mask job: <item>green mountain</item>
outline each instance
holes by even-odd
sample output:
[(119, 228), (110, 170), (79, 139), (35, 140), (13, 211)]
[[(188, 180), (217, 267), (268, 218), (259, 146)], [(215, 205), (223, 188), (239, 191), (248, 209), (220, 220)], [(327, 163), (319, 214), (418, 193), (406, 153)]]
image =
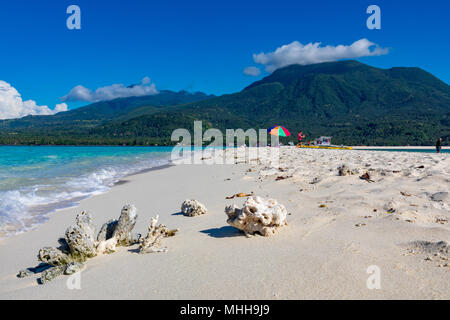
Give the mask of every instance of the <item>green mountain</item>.
[(186, 91), (175, 92), (167, 90), (162, 90), (158, 94), (146, 96), (122, 98), (94, 103), (87, 106), (49, 116), (28, 116), (18, 119), (0, 120), (0, 144), (116, 144), (119, 142), (103, 137), (89, 137), (90, 130), (111, 121), (122, 121), (142, 115), (161, 111), (170, 106), (179, 105), (211, 98), (215, 95), (208, 95), (201, 92), (190, 93)]
[[(46, 123), (48, 131), (39, 133), (35, 138), (25, 137), (30, 129), (35, 127), (37, 122), (31, 119), (27, 125), (19, 127), (17, 123), (23, 123), (24, 119), (10, 121), (5, 130), (5, 124), (0, 123), (0, 142), (39, 143), (38, 136), (41, 142), (59, 143), (63, 141), (75, 143), (144, 144), (171, 144), (170, 135), (174, 129), (181, 128), (192, 130), (194, 120), (203, 120), (204, 129), (213, 127), (221, 129), (267, 128), (274, 125), (283, 125), (294, 134), (301, 129), (307, 134), (307, 140), (322, 135), (333, 136), (333, 143), (352, 145), (358, 144), (371, 145), (431, 145), (441, 135), (446, 143), (450, 142), (450, 86), (420, 68), (403, 68), (381, 69), (372, 67), (356, 61), (339, 61), (305, 66), (293, 65), (279, 69), (267, 77), (252, 84), (240, 92), (183, 104), (170, 106), (156, 106), (142, 110), (131, 106), (131, 101), (115, 101), (116, 109), (106, 106), (101, 115), (101, 124), (98, 117), (83, 121), (93, 121), (92, 125), (79, 129), (74, 127), (78, 120), (73, 120), (69, 127), (65, 127), (64, 132), (51, 120)], [(96, 105), (86, 107), (96, 111)], [(66, 117), (63, 113), (51, 117)]]
[(191, 93), (185, 91), (175, 92), (167, 90), (162, 90), (159, 94), (137, 97), (120, 98), (114, 100), (98, 102), (87, 106), (49, 116), (29, 116), (18, 119), (0, 121), (0, 129), (10, 128), (17, 129), (26, 128), (24, 129), (47, 127), (54, 129), (61, 127), (67, 128), (67, 126), (94, 126), (111, 120), (118, 119), (124, 120), (128, 118), (163, 110), (163, 107), (189, 103), (215, 97), (212, 95), (207, 95), (201, 92)]

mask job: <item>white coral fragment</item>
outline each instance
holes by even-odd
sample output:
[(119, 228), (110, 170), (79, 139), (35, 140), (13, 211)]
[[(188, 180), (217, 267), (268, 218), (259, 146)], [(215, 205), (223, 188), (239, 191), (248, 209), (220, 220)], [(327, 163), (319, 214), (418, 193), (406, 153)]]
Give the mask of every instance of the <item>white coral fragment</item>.
[(96, 249), (98, 254), (108, 254), (112, 253), (116, 251), (117, 241), (117, 239), (115, 238), (110, 238), (110, 239), (102, 241), (98, 243)]
[(228, 217), (227, 223), (245, 232), (246, 235), (253, 235), (257, 233), (263, 236), (272, 236), (278, 228), (287, 224), (286, 219), (287, 211), (284, 205), (280, 204), (275, 199), (264, 199), (260, 197), (254, 196), (247, 199), (242, 209), (239, 208), (234, 205), (228, 206), (224, 209)]
[(206, 208), (203, 204), (196, 200), (186, 200), (182, 203), (181, 208), (181, 212), (186, 216), (192, 217), (195, 216), (202, 215), (207, 213), (207, 209)]
[(161, 240), (164, 238), (174, 236), (179, 229), (170, 230), (164, 225), (160, 224), (158, 227), (157, 225), (159, 217), (160, 216), (156, 216), (156, 218), (152, 218), (150, 225), (148, 229), (148, 232), (146, 236), (140, 239), (139, 253), (148, 253), (167, 252), (167, 247), (161, 247)]

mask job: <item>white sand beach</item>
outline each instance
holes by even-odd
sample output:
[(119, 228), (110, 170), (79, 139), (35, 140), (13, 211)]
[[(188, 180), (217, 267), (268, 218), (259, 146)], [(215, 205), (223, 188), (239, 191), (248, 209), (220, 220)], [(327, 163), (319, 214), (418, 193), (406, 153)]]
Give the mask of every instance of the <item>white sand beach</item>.
[[(0, 299), (450, 299), (450, 154), (415, 153), (353, 150), (313, 150), (282, 147), (279, 168), (268, 167), (263, 163), (224, 165), (180, 165), (130, 176), (106, 193), (83, 200), (78, 207), (61, 210), (51, 215), (49, 221), (28, 232), (0, 240)], [(38, 265), (37, 254), (41, 247), (58, 245), (57, 240), (83, 209), (91, 212), (98, 230), (106, 220), (117, 218), (125, 203), (133, 203), (139, 211), (135, 231), (144, 234), (152, 217), (159, 214), (161, 223), (181, 230), (173, 237), (164, 239), (162, 244), (168, 247), (167, 253), (136, 254), (133, 247), (121, 247), (114, 253), (89, 259), (80, 279), (81, 289), (67, 289), (67, 276), (61, 276), (46, 285), (37, 284), (38, 273), (22, 279), (16, 277), (19, 270)], [(249, 238), (226, 223), (225, 206), (234, 203), (240, 207), (246, 198), (224, 199), (240, 192), (276, 199), (288, 209), (287, 226), (280, 227), (272, 237), (257, 236)], [(188, 218), (180, 213), (180, 205), (186, 199), (197, 199), (207, 207), (208, 214)], [(367, 283), (369, 266), (376, 266), (380, 272), (380, 289), (369, 289)], [(338, 167), (345, 164), (353, 174), (338, 176)], [(359, 177), (367, 173), (369, 177), (365, 180)]]

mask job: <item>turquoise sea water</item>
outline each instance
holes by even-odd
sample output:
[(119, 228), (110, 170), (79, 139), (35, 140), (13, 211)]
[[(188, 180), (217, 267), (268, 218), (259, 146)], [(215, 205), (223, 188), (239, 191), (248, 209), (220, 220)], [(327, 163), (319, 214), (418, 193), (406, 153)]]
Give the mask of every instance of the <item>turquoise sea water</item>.
[(142, 170), (170, 163), (171, 147), (94, 147), (18, 146), (0, 146), (0, 234), (9, 234), (28, 229), (45, 220), (47, 214), (56, 209), (75, 205), (83, 198), (106, 191), (122, 177)]

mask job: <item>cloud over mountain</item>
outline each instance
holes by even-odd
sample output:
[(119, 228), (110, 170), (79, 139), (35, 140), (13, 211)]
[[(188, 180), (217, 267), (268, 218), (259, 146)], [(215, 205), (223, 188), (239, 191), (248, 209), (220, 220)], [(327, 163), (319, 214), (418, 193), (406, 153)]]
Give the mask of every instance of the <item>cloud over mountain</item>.
[(112, 84), (112, 85), (99, 88), (93, 91), (81, 85), (76, 86), (66, 95), (61, 98), (62, 101), (72, 102), (77, 101), (94, 102), (112, 100), (118, 98), (137, 96), (141, 96), (158, 94), (155, 84), (151, 82), (150, 77), (144, 77), (140, 84), (128, 86), (121, 84)]
[(0, 80), (0, 120), (9, 119), (20, 118), (29, 115), (51, 115), (63, 111), (67, 111), (67, 104), (63, 103), (61, 104), (57, 104), (54, 109), (51, 109), (47, 106), (40, 106), (33, 100), (29, 100), (23, 101), (20, 93), (12, 86), (8, 83), (4, 81)]
[(254, 76), (259, 76), (261, 74), (261, 70), (258, 68), (253, 66), (249, 66), (244, 69), (243, 72), (245, 75)]
[(266, 66), (266, 71), (271, 73), (277, 69), (288, 65), (295, 64), (305, 65), (326, 62), (330, 62), (345, 59), (353, 59), (362, 57), (383, 55), (388, 53), (388, 49), (379, 47), (378, 45), (364, 38), (350, 45), (326, 46), (321, 46), (321, 42), (309, 43), (305, 45), (297, 41), (281, 46), (272, 52), (255, 54), (253, 56), (255, 63), (261, 64)]

